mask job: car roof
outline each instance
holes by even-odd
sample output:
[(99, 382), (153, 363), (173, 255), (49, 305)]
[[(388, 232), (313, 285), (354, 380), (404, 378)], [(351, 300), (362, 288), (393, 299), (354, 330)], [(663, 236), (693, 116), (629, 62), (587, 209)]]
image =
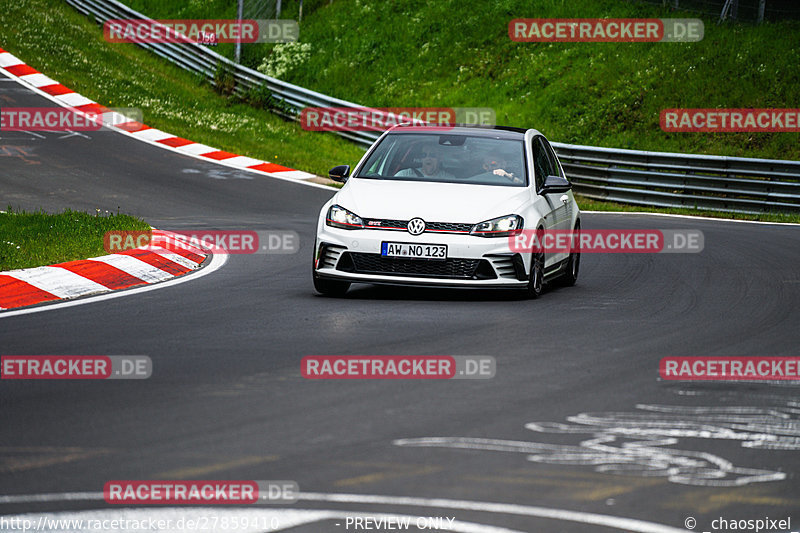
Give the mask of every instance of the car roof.
[(517, 139), (522, 140), (524, 135), (528, 130), (523, 128), (504, 126), (455, 125), (452, 127), (440, 127), (420, 126), (401, 124), (390, 129), (389, 133), (435, 133), (443, 135), (451, 134), (454, 135), (465, 135), (490, 138)]

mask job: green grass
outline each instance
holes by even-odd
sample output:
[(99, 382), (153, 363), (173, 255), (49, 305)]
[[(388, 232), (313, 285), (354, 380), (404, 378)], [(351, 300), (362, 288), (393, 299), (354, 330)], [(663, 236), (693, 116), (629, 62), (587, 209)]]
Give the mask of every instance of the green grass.
[(40, 266), (104, 255), (103, 237), (106, 232), (114, 230), (146, 231), (150, 229), (149, 225), (142, 220), (125, 214), (99, 213), (89, 213), (67, 210), (59, 214), (49, 214), (40, 211), (36, 212), (14, 211), (9, 207), (6, 213), (0, 214), (0, 244), (0, 271)]
[[(508, 23), (512, 18), (659, 17), (696, 18), (698, 14), (643, 3), (618, 0), (501, 0), (485, 2), (459, 0), (370, 2), (365, 0), (339, 0), (314, 4), (300, 25), (300, 41), (312, 44), (312, 57), (288, 70), (285, 80), (331, 95), (369, 106), (492, 107), (499, 124), (537, 128), (553, 141), (620, 148), (800, 160), (798, 133), (666, 133), (659, 128), (660, 110), (667, 108), (796, 108), (800, 98), (800, 20), (759, 25), (718, 23), (714, 17), (704, 17), (705, 37), (698, 43), (517, 43), (508, 39)], [(127, 0), (145, 13), (163, 17), (208, 17), (218, 13), (233, 18), (233, 3), (216, 0), (200, 3), (175, 0)], [(254, 67), (274, 45), (243, 45), (243, 61)], [(286, 0), (284, 12), (288, 17), (298, 2)], [(232, 56), (232, 47), (218, 50)]]
[(323, 175), (336, 164), (355, 164), (363, 153), (362, 149), (332, 134), (322, 134), (304, 131), (296, 123), (287, 121), (267, 111), (218, 94), (197, 76), (179, 68), (135, 45), (105, 43), (101, 27), (60, 0), (18, 0), (0, 8), (0, 45), (33, 67), (83, 95), (110, 107), (137, 107), (142, 109), (144, 123), (173, 134), (228, 151)]

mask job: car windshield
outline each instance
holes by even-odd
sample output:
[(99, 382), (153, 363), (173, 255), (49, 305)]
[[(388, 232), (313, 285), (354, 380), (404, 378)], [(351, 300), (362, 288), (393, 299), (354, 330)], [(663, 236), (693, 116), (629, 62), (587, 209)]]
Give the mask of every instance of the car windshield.
[(465, 134), (397, 133), (387, 135), (377, 147), (354, 177), (359, 178), (391, 180), (438, 182), (465, 184), (523, 187), (527, 184), (523, 145), (522, 140), (506, 139)]

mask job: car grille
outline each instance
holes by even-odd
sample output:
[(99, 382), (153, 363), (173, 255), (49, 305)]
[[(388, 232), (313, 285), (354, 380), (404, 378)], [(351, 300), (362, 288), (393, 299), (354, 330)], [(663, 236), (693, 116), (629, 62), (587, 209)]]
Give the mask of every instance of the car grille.
[[(474, 224), (466, 223), (430, 222), (426, 222), (426, 227), (425, 232), (444, 233), (469, 233)], [(407, 231), (407, 226), (409, 221), (405, 220), (377, 219), (365, 219), (365, 227), (368, 229), (383, 229), (400, 230)]]
[(470, 259), (450, 258), (443, 260), (410, 259), (404, 258), (389, 258), (376, 254), (349, 252), (345, 252), (342, 257), (337, 269), (356, 273), (422, 277), (430, 277), (450, 279), (495, 279), (496, 276), (488, 261), (480, 259)]
[(430, 230), (431, 231), (453, 233), (468, 233), (474, 224), (451, 223), (439, 222), (433, 222), (426, 225), (426, 231)]

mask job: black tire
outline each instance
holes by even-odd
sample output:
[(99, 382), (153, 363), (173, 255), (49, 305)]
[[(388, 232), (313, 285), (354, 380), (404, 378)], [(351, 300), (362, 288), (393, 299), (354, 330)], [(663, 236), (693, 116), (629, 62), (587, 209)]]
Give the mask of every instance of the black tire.
[[(577, 282), (580, 266), (580, 252), (571, 251), (567, 265), (565, 269), (564, 275), (559, 278), (560, 284), (564, 286), (574, 286)], [(579, 242), (580, 230), (580, 221), (576, 221), (574, 232), (575, 239), (573, 242)]]
[(313, 251), (312, 249), (312, 277), (315, 290), (319, 293), (326, 296), (342, 296), (346, 293), (350, 286), (350, 282), (326, 279), (319, 277), (315, 268), (317, 244), (315, 240)]
[(319, 293), (326, 296), (344, 296), (350, 286), (350, 282), (320, 278), (315, 272), (313, 275), (313, 281), (315, 290)]
[[(528, 284), (526, 288), (526, 294), (528, 298), (533, 299), (539, 298), (542, 294), (544, 286), (544, 268), (545, 256), (542, 250), (537, 251), (533, 249), (531, 259), (531, 264)], [(537, 242), (542, 243), (541, 237)], [(541, 228), (536, 231), (542, 231)]]

